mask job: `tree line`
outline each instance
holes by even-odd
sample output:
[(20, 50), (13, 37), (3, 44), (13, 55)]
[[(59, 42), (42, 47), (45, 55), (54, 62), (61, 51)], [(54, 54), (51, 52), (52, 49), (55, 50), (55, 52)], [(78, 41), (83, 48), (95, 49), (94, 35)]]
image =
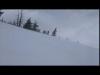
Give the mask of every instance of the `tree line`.
[[(23, 25), (23, 10), (21, 10), (19, 14), (19, 11), (17, 17), (15, 18), (17, 19), (12, 22), (7, 22), (3, 19), (4, 18), (0, 19), (0, 21), (6, 23), (20, 27), (22, 27), (22, 28), (34, 31), (38, 32), (43, 32), (41, 33), (45, 34), (49, 35), (50, 33), (50, 31), (49, 30), (45, 30), (41, 31), (41, 29), (39, 29), (39, 26), (36, 20), (34, 23), (32, 23), (31, 18), (27, 19), (25, 23)], [(52, 36), (56, 36), (57, 30), (57, 28), (55, 28), (52, 32), (51, 36), (52, 34)], [(0, 9), (0, 16), (4, 13), (4, 11), (3, 13)]]

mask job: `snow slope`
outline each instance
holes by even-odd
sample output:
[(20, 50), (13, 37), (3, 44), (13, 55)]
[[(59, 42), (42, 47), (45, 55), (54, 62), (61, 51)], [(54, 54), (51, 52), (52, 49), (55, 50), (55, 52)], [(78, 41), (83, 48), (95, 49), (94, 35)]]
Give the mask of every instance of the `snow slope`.
[(99, 49), (93, 48), (84, 45), (78, 44), (80, 43), (73, 42), (69, 40), (64, 40), (57, 37), (48, 36), (43, 34), (28, 30), (16, 27), (17, 26), (14, 26), (6, 24), (0, 22), (0, 65), (99, 65)]

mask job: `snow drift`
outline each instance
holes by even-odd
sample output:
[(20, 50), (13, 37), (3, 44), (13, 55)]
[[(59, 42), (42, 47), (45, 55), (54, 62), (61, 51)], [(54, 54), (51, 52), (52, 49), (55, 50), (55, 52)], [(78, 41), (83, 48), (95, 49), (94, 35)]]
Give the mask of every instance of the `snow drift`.
[(49, 35), (44, 35), (44, 34), (32, 31), (20, 28), (7, 24), (1, 23), (0, 21), (0, 65), (99, 65), (99, 49), (93, 48), (83, 45), (79, 43), (73, 42), (69, 40), (64, 40), (57, 37), (47, 36)]

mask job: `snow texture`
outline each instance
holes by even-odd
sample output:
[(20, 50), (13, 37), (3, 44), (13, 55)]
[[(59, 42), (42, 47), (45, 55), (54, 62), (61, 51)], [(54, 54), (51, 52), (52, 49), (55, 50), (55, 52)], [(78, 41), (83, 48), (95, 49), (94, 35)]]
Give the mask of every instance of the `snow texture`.
[(0, 22), (0, 65), (99, 65), (99, 49), (89, 47), (81, 44), (77, 42), (73, 42), (67, 39), (65, 40), (58, 37), (56, 37), (45, 35), (44, 34), (32, 31), (17, 27), (12, 25), (6, 24)]

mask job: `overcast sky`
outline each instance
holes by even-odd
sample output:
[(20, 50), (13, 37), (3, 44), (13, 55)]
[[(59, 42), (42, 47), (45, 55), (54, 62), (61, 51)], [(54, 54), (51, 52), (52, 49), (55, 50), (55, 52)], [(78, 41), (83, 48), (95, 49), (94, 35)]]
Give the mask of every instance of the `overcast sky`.
[[(26, 19), (30, 17), (35, 20), (37, 20), (39, 24), (41, 24), (40, 28), (41, 27), (44, 27), (45, 29), (45, 27), (50, 29), (51, 27), (52, 31), (56, 26), (58, 31), (57, 36), (64, 38), (62, 39), (64, 39), (68, 38), (74, 41), (78, 41), (77, 40), (81, 43), (92, 47), (99, 48), (99, 10), (90, 10), (86, 9), (88, 10), (24, 10), (23, 13), (24, 11), (24, 16)], [(1, 17), (5, 17), (5, 18), (10, 20), (10, 19), (14, 17), (12, 14), (15, 14), (15, 10), (10, 11), (8, 10), (2, 10), (6, 13)], [(16, 12), (18, 11), (17, 9)]]

